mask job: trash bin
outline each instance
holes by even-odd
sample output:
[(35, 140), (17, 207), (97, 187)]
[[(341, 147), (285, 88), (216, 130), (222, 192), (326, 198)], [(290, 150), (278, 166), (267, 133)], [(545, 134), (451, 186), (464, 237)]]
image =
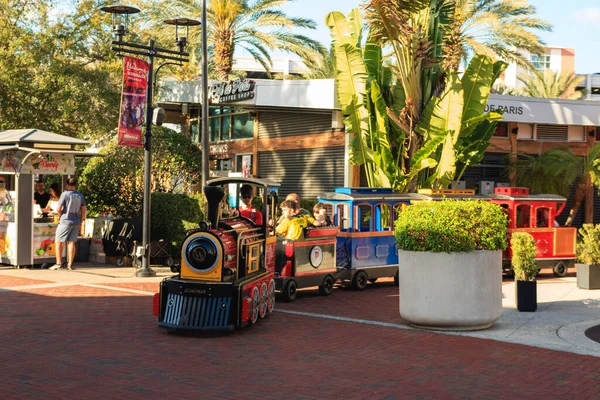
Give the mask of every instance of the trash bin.
[(87, 238), (78, 238), (76, 245), (76, 250), (75, 257), (74, 261), (81, 262), (88, 262), (89, 260), (89, 254), (91, 239)]

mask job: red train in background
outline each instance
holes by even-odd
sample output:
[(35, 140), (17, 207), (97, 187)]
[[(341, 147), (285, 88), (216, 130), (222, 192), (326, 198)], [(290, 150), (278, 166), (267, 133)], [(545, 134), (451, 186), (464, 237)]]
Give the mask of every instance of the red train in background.
[[(568, 269), (574, 267), (576, 256), (576, 249), (577, 229), (573, 227), (558, 226), (554, 219), (564, 210), (566, 203), (566, 198), (557, 195), (545, 194), (530, 195), (528, 188), (518, 187), (496, 187), (490, 201), (503, 207), (508, 215), (508, 229), (509, 235), (515, 232), (526, 232), (532, 235), (536, 243), (536, 260), (538, 269), (551, 267), (555, 276), (562, 277), (568, 273)], [(503, 268), (506, 272), (511, 270), (511, 264), (512, 252), (510, 248), (503, 253)]]

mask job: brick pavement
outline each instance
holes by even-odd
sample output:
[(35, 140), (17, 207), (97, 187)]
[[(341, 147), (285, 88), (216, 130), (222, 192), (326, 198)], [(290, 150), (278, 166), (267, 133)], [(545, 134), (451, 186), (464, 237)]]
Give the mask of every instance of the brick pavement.
[[(256, 326), (234, 334), (198, 337), (173, 335), (157, 328), (155, 318), (151, 313), (151, 296), (130, 290), (153, 292), (156, 283), (141, 282), (112, 285), (69, 285), (12, 291), (0, 293), (0, 333), (4, 339), (0, 368), (0, 391), (5, 399), (54, 398), (68, 399), (148, 398), (265, 399), (318, 399), (343, 397), (351, 399), (444, 398), (494, 399), (499, 398), (600, 399), (600, 358), (473, 338), (331, 320), (276, 312)], [(325, 313), (365, 319), (398, 322), (397, 296), (392, 285), (383, 283), (359, 293), (337, 288), (327, 299), (304, 290), (296, 303), (277, 305), (283, 310)], [(36, 284), (31, 279), (21, 285)]]

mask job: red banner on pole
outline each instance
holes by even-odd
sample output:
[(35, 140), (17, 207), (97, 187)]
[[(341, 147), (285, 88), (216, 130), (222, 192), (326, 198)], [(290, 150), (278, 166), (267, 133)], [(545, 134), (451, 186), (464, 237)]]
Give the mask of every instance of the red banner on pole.
[(143, 147), (142, 130), (145, 120), (145, 116), (146, 96), (148, 77), (150, 67), (147, 62), (133, 57), (125, 57), (124, 58), (124, 67), (123, 82), (121, 106), (118, 131), (118, 144), (131, 147)]

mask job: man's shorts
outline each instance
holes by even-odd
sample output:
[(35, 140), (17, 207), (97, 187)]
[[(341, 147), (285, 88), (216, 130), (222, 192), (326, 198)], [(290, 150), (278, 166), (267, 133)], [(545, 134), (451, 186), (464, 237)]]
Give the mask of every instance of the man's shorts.
[(76, 224), (69, 220), (63, 220), (57, 225), (55, 240), (59, 242), (64, 242), (68, 241), (72, 242), (76, 242), (78, 237), (79, 228), (79, 224)]

